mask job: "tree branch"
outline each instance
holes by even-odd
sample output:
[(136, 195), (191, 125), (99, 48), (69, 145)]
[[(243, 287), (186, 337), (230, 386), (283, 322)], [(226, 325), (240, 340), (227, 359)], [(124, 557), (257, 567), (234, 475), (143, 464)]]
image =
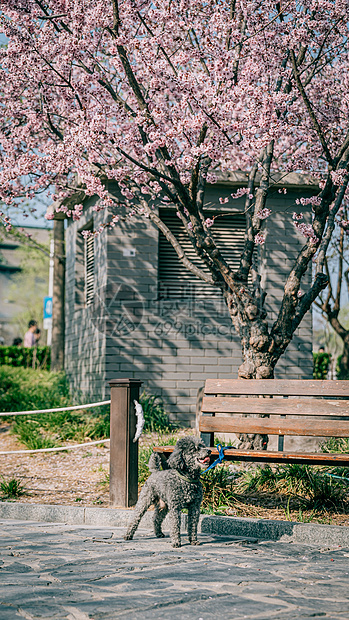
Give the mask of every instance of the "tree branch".
[(344, 230), (341, 226), (340, 232), (339, 249), (338, 264), (337, 285), (336, 290), (336, 294), (334, 306), (334, 310), (339, 312), (340, 308), (340, 302), (342, 285), (343, 271), (343, 260), (344, 238)]
[(314, 282), (309, 291), (301, 297), (296, 311), (291, 326), (292, 334), (294, 333), (306, 313), (310, 308), (312, 304), (321, 291), (325, 289), (328, 284), (328, 279), (326, 275), (322, 273), (316, 274)]
[(342, 185), (339, 190), (333, 206), (328, 217), (327, 226), (326, 231), (323, 237), (319, 248), (317, 260), (316, 259), (317, 267), (317, 273), (322, 272), (326, 254), (333, 232), (335, 225), (335, 218), (341, 206), (349, 181), (349, 173), (347, 173)]
[[(201, 158), (199, 157), (196, 165), (193, 169), (191, 177), (191, 181), (189, 187), (189, 194), (192, 201), (196, 200), (197, 190), (198, 181), (201, 163)], [(197, 143), (198, 148), (204, 141), (207, 133), (208, 127), (206, 121), (201, 128), (201, 129)]]
[(297, 86), (308, 112), (313, 124), (315, 130), (319, 138), (324, 152), (327, 160), (332, 167), (333, 165), (333, 159), (328, 147), (325, 137), (321, 128), (318, 122), (315, 114), (311, 104), (305, 91), (302, 83), (299, 76), (297, 68), (297, 63), (294, 52), (295, 51), (291, 50), (290, 55), (293, 69), (293, 73)]
[(186, 268), (199, 278), (209, 284), (214, 285), (218, 285), (213, 279), (211, 275), (204, 272), (192, 263), (186, 256), (184, 251), (182, 247), (168, 227), (164, 223), (154, 211), (152, 211), (147, 205), (146, 210), (149, 215), (149, 219), (154, 222), (164, 235), (166, 239), (170, 242), (176, 252), (179, 259), (183, 264)]
[(251, 266), (255, 245), (254, 241), (255, 233), (254, 235), (253, 219), (250, 210), (251, 198), (250, 200), (249, 195), (253, 195), (254, 191), (255, 178), (258, 170), (258, 164), (256, 161), (250, 172), (248, 182), (248, 193), (245, 199), (245, 211), (246, 223), (244, 241), (244, 248), (241, 255), (239, 269), (237, 274), (241, 279), (243, 281), (247, 281)]

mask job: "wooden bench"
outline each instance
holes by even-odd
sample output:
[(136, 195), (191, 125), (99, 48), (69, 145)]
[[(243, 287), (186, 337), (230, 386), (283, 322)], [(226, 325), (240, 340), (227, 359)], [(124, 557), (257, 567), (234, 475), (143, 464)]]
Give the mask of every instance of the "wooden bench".
[[(284, 452), (284, 436), (295, 436), (337, 438), (349, 437), (349, 381), (289, 380), (222, 380), (210, 379), (206, 381), (199, 416), (198, 428), (205, 443), (212, 448), (212, 461), (218, 457), (218, 450), (214, 446), (214, 434), (222, 435), (226, 433), (274, 435), (278, 436), (278, 451), (229, 449), (225, 450), (225, 459), (235, 461), (250, 461), (270, 463), (294, 463), (320, 465), (334, 465), (349, 466), (349, 454), (297, 452)], [(153, 450), (169, 456), (174, 446), (156, 446)]]

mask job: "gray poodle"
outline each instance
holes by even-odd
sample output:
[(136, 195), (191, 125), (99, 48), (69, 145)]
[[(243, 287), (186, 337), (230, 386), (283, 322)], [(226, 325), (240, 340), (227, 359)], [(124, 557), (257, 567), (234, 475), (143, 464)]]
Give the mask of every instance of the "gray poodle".
[[(125, 537), (126, 541), (132, 539), (142, 517), (148, 508), (153, 504), (155, 505), (154, 520), (154, 529), (156, 537), (164, 537), (161, 526), (165, 516), (169, 511), (171, 543), (173, 547), (181, 547), (180, 535), (181, 511), (184, 507), (188, 509), (188, 535), (190, 544), (195, 545), (199, 544), (197, 540), (197, 529), (203, 492), (200, 480), (200, 472), (209, 466), (211, 450), (207, 448), (200, 438), (192, 437), (185, 437), (178, 440), (173, 452), (167, 461), (161, 454), (155, 453), (151, 456), (148, 467), (152, 473), (142, 488), (135, 510), (134, 517), (128, 528)], [(162, 464), (163, 470), (159, 469)]]

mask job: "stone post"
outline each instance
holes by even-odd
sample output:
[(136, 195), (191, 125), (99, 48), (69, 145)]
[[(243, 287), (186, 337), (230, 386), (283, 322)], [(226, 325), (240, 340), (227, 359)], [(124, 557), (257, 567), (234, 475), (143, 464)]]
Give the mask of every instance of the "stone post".
[(136, 430), (136, 418), (134, 400), (139, 400), (139, 389), (142, 382), (136, 379), (121, 378), (110, 381), (111, 393), (110, 424), (110, 506), (115, 507), (129, 507), (136, 504), (138, 497), (138, 442), (133, 442)]

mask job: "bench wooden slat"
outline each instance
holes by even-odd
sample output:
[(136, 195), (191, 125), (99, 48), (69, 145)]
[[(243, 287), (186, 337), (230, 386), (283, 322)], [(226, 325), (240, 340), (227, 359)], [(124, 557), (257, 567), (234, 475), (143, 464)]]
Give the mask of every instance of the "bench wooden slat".
[[(236, 449), (225, 450), (225, 459), (229, 461), (250, 461), (277, 463), (281, 461), (289, 464), (293, 463), (317, 465), (334, 465), (349, 466), (349, 454), (317, 453), (278, 452), (266, 451), (258, 451), (250, 450), (248, 451)], [(160, 452), (166, 455), (170, 455), (174, 451), (174, 446), (159, 446), (154, 448), (154, 452)], [(213, 447), (211, 457), (212, 462), (218, 455), (218, 449)]]
[(344, 380), (328, 380), (324, 381), (316, 380), (260, 380), (254, 379), (250, 380), (212, 379), (207, 379), (205, 385), (205, 394), (224, 394), (247, 395), (270, 395), (295, 396), (338, 397), (349, 398), (349, 382)]
[(283, 415), (302, 415), (311, 416), (315, 415), (338, 416), (349, 416), (349, 401), (341, 400), (308, 399), (286, 398), (244, 398), (204, 396), (202, 404), (202, 412), (240, 413), (249, 414), (252, 412), (256, 414)]
[(306, 436), (349, 437), (349, 421), (343, 420), (286, 419), (274, 419), (254, 417), (222, 416), (223, 417), (206, 416), (200, 416), (199, 431), (209, 433), (213, 432), (230, 433), (236, 433), (282, 435)]

